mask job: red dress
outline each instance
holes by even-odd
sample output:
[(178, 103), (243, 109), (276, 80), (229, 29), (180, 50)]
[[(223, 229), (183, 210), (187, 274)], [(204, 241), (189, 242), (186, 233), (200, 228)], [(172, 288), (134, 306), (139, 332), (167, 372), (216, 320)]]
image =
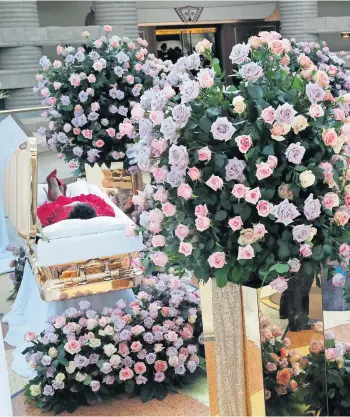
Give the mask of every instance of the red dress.
[(51, 203), (46, 202), (37, 209), (37, 215), (43, 227), (56, 223), (63, 220), (67, 219), (73, 207), (69, 205), (75, 202), (79, 202), (87, 204), (94, 208), (98, 217), (102, 216), (115, 217), (114, 209), (103, 199), (93, 194), (89, 194), (87, 195), (83, 195), (72, 197), (61, 196)]

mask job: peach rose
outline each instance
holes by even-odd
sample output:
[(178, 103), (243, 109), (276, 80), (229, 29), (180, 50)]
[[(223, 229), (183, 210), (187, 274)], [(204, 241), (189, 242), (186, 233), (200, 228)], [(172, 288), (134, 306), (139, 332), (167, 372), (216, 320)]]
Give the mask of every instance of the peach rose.
[(213, 252), (208, 259), (208, 262), (211, 267), (214, 268), (218, 269), (223, 267), (225, 264), (225, 253), (221, 252)]
[(336, 145), (338, 137), (336, 132), (334, 128), (330, 128), (332, 129), (327, 129), (323, 131), (322, 136), (324, 143), (328, 146), (332, 146), (332, 147)]
[(285, 369), (278, 371), (277, 374), (276, 379), (277, 383), (283, 385), (287, 385), (290, 381), (291, 377), (291, 373), (290, 369), (286, 368)]
[(235, 112), (239, 114), (243, 113), (245, 111), (246, 105), (244, 102), (244, 97), (243, 97), (239, 95), (239, 96), (234, 97), (232, 101), (232, 104), (234, 107)]
[(326, 72), (321, 70), (316, 71), (316, 72), (314, 76), (314, 81), (315, 79), (316, 83), (323, 87), (325, 87), (329, 85), (329, 78)]
[(283, 40), (277, 39), (269, 42), (268, 44), (271, 51), (274, 55), (281, 55), (284, 50), (284, 44)]
[(334, 220), (337, 225), (340, 226), (344, 226), (348, 223), (349, 219), (349, 214), (344, 210), (337, 210), (334, 216)]
[(323, 345), (322, 341), (318, 340), (314, 340), (310, 343), (309, 348), (309, 350), (311, 354), (319, 354), (323, 349)]
[(298, 57), (298, 62), (300, 66), (307, 69), (313, 67), (313, 63), (311, 59), (307, 56), (304, 54), (300, 54)]
[(290, 383), (291, 390), (294, 392), (298, 387), (298, 385), (296, 381), (295, 380), (291, 380)]
[(245, 229), (241, 230), (239, 239), (238, 240), (238, 244), (241, 245), (245, 245), (252, 244), (254, 243), (256, 239), (253, 228), (247, 228), (249, 229)]

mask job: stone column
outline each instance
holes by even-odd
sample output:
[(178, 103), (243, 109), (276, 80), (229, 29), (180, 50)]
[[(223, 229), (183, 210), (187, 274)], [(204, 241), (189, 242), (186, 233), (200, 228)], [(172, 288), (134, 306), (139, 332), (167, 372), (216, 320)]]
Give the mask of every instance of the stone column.
[(102, 26), (108, 24), (114, 27), (115, 30), (118, 25), (124, 25), (124, 35), (134, 40), (138, 37), (137, 14), (136, 1), (94, 1), (95, 21), (95, 25)]
[(318, 1), (306, 1), (280, 1), (279, 4), (280, 10), (281, 32), (283, 36), (289, 39), (294, 38), (298, 41), (318, 41), (318, 36), (314, 34), (308, 34), (307, 30), (304, 26), (304, 19), (318, 18)]
[[(20, 108), (40, 105), (40, 98), (33, 96), (32, 88), (36, 82), (34, 77), (35, 71), (39, 69), (39, 61), (42, 55), (42, 48), (38, 46), (20, 46), (18, 47), (6, 47), (0, 49), (0, 71), (8, 71), (19, 72), (22, 70), (27, 73), (31, 70), (33, 71), (33, 83), (29, 88), (11, 89), (9, 93), (10, 97), (5, 100), (5, 108), (8, 109)], [(37, 5), (37, 1), (29, 0), (31, 1), (19, 2), (0, 2), (0, 28), (7, 28), (11, 30), (15, 33), (18, 28), (28, 28), (39, 27), (39, 21)]]

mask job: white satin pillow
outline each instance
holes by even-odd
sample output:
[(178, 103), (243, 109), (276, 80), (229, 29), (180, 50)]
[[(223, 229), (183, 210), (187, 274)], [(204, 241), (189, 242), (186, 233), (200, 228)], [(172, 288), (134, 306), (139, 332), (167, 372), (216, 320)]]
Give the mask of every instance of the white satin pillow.
[(103, 216), (101, 217), (97, 217), (85, 220), (81, 219), (67, 219), (46, 227), (43, 230), (44, 237), (50, 240), (70, 237), (104, 233), (119, 230), (125, 230), (126, 224), (121, 222), (121, 220), (117, 218)]

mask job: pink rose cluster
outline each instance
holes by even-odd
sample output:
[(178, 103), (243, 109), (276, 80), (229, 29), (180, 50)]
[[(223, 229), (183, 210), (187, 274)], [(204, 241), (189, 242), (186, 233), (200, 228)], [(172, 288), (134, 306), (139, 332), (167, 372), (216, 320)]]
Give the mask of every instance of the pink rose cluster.
[(33, 344), (24, 352), (30, 367), (41, 371), (28, 385), (29, 399), (48, 402), (59, 397), (71, 398), (77, 385), (80, 391), (92, 392), (105, 391), (122, 382), (128, 392), (128, 381), (133, 381), (134, 386), (139, 386), (157, 383), (161, 384), (166, 380), (180, 379), (188, 373), (195, 373), (200, 361), (202, 336), (198, 331), (200, 327), (200, 300), (198, 290), (189, 285), (191, 278), (163, 275), (144, 278), (137, 295), (137, 299), (131, 303), (127, 311), (125, 301), (119, 300), (113, 308), (105, 307), (100, 314), (92, 310), (89, 301), (80, 301), (78, 306), (69, 308), (60, 316), (50, 318), (48, 328), (39, 335), (28, 331), (24, 339)]
[(46, 136), (48, 146), (53, 151), (64, 156), (70, 167), (78, 174), (82, 171), (86, 162), (92, 164), (124, 160), (127, 144), (133, 140), (135, 133), (131, 120), (137, 112), (137, 105), (146, 86), (145, 78), (150, 86), (154, 83), (161, 84), (165, 81), (160, 77), (170, 72), (172, 64), (161, 61), (147, 51), (147, 41), (139, 38), (135, 41), (112, 35), (112, 27), (108, 25), (104, 27), (105, 35), (96, 40), (90, 40), (90, 34), (85, 31), (81, 37), (88, 39), (89, 53), (85, 47), (57, 46), (57, 54), (61, 57), (52, 64), (46, 56), (40, 60), (42, 69), (36, 76), (38, 83), (33, 92), (43, 97), (42, 104), (50, 108), (43, 116), (51, 118), (48, 127), (40, 127), (40, 133)]

